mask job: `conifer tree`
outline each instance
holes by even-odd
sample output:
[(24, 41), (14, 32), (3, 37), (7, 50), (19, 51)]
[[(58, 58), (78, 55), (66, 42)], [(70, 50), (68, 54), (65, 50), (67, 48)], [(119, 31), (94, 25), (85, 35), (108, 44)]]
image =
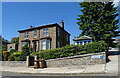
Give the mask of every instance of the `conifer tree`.
[(105, 2), (107, 3), (103, 2), (81, 2), (80, 5), (81, 9), (82, 8), (81, 10), (83, 14), (82, 15), (78, 15), (77, 21), (78, 20), (77, 24), (81, 27), (78, 28), (83, 31), (82, 32), (80, 35), (80, 36), (85, 35), (87, 35), (93, 38), (93, 41), (97, 41), (104, 40), (108, 45), (109, 46), (113, 45), (112, 44), (112, 37), (114, 37), (118, 36), (118, 31), (115, 30), (118, 29), (118, 24), (117, 26), (118, 20), (116, 17), (118, 16), (117, 11), (118, 11), (116, 6), (115, 8), (113, 2)]

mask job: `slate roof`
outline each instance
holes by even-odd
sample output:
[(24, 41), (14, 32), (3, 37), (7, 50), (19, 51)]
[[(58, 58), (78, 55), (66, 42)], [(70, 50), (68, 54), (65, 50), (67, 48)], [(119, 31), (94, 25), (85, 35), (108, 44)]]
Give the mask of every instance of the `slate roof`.
[(52, 24), (50, 24), (42, 25), (34, 27), (33, 27), (26, 29), (17, 31), (19, 32), (19, 33), (32, 30), (37, 29), (41, 29), (47, 27), (57, 26), (70, 35), (70, 33), (69, 33), (58, 24), (56, 23)]
[(75, 38), (73, 39), (74, 41), (79, 40), (92, 40), (92, 38), (88, 36), (84, 36), (86, 35), (83, 36), (79, 38)]

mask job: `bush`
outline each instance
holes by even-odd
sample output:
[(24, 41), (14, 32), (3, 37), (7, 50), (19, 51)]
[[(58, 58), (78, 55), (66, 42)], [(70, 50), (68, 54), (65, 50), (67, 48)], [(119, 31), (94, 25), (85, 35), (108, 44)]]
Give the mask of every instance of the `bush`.
[(20, 57), (15, 57), (15, 61), (21, 61), (21, 57), (19, 56)]
[(11, 49), (10, 52), (10, 54), (12, 54), (17, 51), (15, 49)]
[(14, 61), (15, 60), (13, 55), (11, 55), (8, 57), (8, 61)]
[(10, 52), (8, 51), (3, 51), (3, 57), (4, 61), (8, 61), (8, 57), (10, 56)]
[(30, 55), (30, 48), (26, 45), (22, 47), (22, 49), (21, 60), (24, 61), (26, 60), (26, 56)]
[(17, 57), (21, 55), (23, 53), (21, 52), (16, 52), (12, 54)]
[(79, 45), (68, 45), (64, 47), (55, 49), (45, 50), (44, 50), (39, 53), (39, 52), (35, 54), (39, 54), (39, 57), (42, 59), (52, 59), (65, 57), (77, 55), (91, 53), (101, 52), (106, 50), (106, 44), (102, 41), (98, 41), (100, 42), (95, 42), (89, 43), (83, 46)]
[(86, 53), (92, 53), (105, 51), (106, 49), (106, 45), (108, 44), (106, 44), (102, 41), (98, 41), (100, 42), (95, 42), (89, 43), (84, 46), (86, 51), (88, 52)]

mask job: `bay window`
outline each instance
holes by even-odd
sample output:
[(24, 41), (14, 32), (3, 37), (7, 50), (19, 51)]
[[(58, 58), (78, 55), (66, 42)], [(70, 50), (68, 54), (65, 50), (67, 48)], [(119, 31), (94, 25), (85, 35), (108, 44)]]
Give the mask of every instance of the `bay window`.
[(42, 40), (42, 50), (45, 50), (50, 49), (50, 40)]

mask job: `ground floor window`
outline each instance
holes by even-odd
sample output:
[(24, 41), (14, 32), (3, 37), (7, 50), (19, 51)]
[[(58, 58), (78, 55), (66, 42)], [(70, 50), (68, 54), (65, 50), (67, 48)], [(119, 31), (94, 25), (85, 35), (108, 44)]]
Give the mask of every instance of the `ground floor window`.
[(50, 40), (42, 40), (42, 50), (45, 50), (50, 49)]
[(29, 46), (29, 42), (22, 42), (22, 47), (25, 45)]

